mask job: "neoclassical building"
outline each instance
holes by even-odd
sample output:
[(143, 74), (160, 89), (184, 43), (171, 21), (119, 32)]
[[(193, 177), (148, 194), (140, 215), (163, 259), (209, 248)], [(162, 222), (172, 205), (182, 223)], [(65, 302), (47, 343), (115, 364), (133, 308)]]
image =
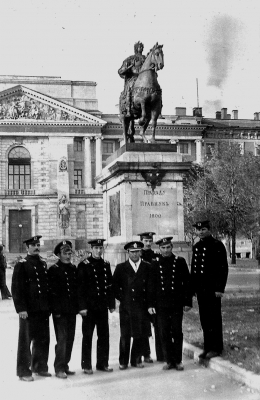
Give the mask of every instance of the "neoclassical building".
[[(58, 77), (42, 77), (0, 76), (0, 152), (1, 156), (0, 185), (0, 243), (5, 244), (7, 252), (16, 253), (24, 252), (23, 239), (38, 234), (42, 235), (42, 246), (45, 251), (52, 250), (57, 241), (65, 237), (72, 239), (76, 249), (85, 249), (87, 240), (96, 237), (103, 237), (103, 199), (102, 189), (96, 182), (95, 177), (99, 175), (108, 157), (123, 145), (122, 130), (118, 115), (102, 114), (98, 109), (95, 82), (62, 80)], [(164, 115), (158, 122), (156, 138), (159, 143), (171, 143), (177, 152), (182, 154), (185, 161), (202, 162), (203, 158), (210, 155), (210, 149), (218, 144), (218, 140), (238, 140), (241, 144), (241, 149), (259, 154), (260, 136), (260, 127), (259, 114), (255, 113), (254, 120), (238, 120), (236, 111), (233, 120), (227, 113), (227, 109), (222, 109), (213, 120), (202, 117), (202, 108), (194, 108), (191, 116), (186, 114), (186, 109), (178, 106), (172, 115)], [(136, 142), (141, 139), (136, 134)]]
[[(108, 157), (123, 144), (121, 126), (117, 115), (105, 115), (99, 111), (96, 96), (96, 83), (63, 80), (57, 77), (40, 77), (0, 76), (0, 149), (1, 155), (0, 206), (0, 242), (5, 244), (7, 252), (16, 253), (24, 250), (23, 239), (40, 233), (44, 250), (50, 250), (58, 240), (65, 237), (71, 239), (75, 244), (76, 249), (85, 249), (86, 240), (103, 235), (103, 214), (102, 191), (95, 181), (95, 177), (99, 175)], [(158, 141), (165, 143), (174, 143), (177, 151), (185, 155), (187, 159), (200, 161), (203, 132), (205, 128), (201, 124), (201, 117), (185, 116), (181, 108), (178, 116), (166, 116), (160, 120), (157, 135)]]

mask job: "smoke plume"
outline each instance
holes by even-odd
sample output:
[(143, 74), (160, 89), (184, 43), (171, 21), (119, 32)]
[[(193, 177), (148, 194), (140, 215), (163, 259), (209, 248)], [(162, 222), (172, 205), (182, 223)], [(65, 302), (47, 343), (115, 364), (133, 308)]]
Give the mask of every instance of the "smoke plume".
[(238, 39), (239, 27), (239, 22), (230, 16), (216, 16), (214, 19), (209, 31), (209, 35), (206, 41), (207, 59), (210, 68), (209, 72), (208, 85), (217, 87), (221, 89), (228, 75), (235, 52), (236, 44)]

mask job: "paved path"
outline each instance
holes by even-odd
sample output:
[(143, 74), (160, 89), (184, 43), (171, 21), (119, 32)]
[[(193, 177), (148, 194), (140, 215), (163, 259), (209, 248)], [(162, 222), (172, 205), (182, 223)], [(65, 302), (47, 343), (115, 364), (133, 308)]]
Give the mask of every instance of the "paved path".
[[(130, 399), (181, 400), (185, 399), (200, 400), (209, 399), (226, 400), (259, 400), (260, 394), (251, 392), (245, 387), (231, 381), (221, 374), (199, 366), (192, 360), (184, 358), (185, 372), (178, 372), (174, 370), (162, 371), (162, 363), (147, 364), (143, 370), (132, 368), (122, 372), (118, 368), (118, 355), (119, 327), (118, 314), (112, 314), (110, 321), (110, 333), (111, 339), (110, 364), (114, 369), (113, 373), (94, 372), (93, 376), (87, 376), (82, 373), (80, 366), (81, 329), (81, 317), (77, 316), (77, 325), (76, 336), (70, 368), (76, 371), (76, 375), (66, 380), (59, 380), (54, 375), (50, 378), (43, 378), (36, 376), (34, 382), (30, 383), (19, 381), (15, 374), (18, 330), (18, 318), (13, 306), (13, 302), (9, 300), (0, 301), (0, 382), (1, 392), (9, 400), (25, 399), (42, 400), (95, 400), (104, 399), (119, 400)], [(54, 374), (53, 365), (55, 340), (52, 321), (50, 318), (51, 332), (49, 367), (50, 372)], [(152, 355), (154, 359), (154, 341), (151, 337)], [(93, 368), (95, 365), (95, 344), (93, 350)]]

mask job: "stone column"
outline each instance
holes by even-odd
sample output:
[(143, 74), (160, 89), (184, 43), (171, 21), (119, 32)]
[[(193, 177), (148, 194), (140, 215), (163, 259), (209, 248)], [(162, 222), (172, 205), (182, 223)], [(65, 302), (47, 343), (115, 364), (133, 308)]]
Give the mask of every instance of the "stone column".
[(84, 179), (84, 188), (87, 189), (92, 188), (92, 180), (91, 161), (91, 141), (92, 137), (88, 136), (87, 136), (85, 137), (84, 138), (85, 141), (84, 146), (84, 169), (83, 173)]
[(202, 139), (197, 139), (196, 141), (195, 139), (196, 147), (196, 163), (200, 164), (202, 161)]
[(101, 136), (97, 136), (95, 137), (96, 143), (96, 176), (100, 175), (100, 174), (102, 170), (102, 138)]

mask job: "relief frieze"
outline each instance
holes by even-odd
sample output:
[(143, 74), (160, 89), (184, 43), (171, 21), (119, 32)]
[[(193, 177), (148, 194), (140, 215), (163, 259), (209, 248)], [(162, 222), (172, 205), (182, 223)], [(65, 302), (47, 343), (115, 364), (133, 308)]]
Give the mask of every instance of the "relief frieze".
[(56, 121), (80, 121), (79, 118), (67, 112), (51, 106), (31, 98), (24, 94), (20, 96), (9, 96), (8, 99), (4, 99), (0, 101), (0, 119), (8, 119), (12, 120), (25, 119), (41, 120)]

